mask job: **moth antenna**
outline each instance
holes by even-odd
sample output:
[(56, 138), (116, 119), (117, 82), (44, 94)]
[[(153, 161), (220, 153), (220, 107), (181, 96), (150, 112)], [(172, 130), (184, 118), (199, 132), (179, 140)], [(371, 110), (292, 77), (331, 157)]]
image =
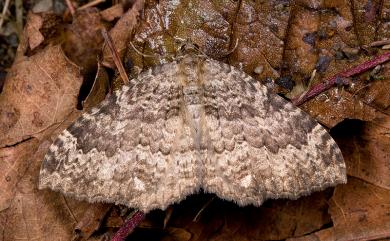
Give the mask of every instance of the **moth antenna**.
[(225, 54), (224, 58), (225, 57), (229, 55), (234, 52), (237, 48), (238, 44), (238, 37), (235, 42), (235, 44), (233, 48), (226, 53)]
[(130, 42), (130, 46), (134, 49), (136, 53), (144, 57), (148, 58), (161, 57), (161, 55), (157, 54), (150, 55), (142, 53), (142, 52), (137, 49), (131, 41)]

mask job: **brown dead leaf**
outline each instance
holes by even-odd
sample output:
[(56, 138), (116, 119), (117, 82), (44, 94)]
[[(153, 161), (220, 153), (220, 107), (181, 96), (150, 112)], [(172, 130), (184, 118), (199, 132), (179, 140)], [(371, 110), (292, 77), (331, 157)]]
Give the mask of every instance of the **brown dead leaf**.
[(369, 76), (370, 72), (363, 75), (348, 88), (349, 92), (353, 93), (354, 96), (358, 97), (365, 103), (379, 110), (381, 110), (390, 114), (390, 109), (387, 108), (390, 106), (390, 90), (386, 87), (390, 86), (390, 64), (386, 64), (382, 65), (378, 73), (373, 76)]
[(26, 25), (22, 34), (20, 37), (20, 42), (17, 53), (16, 60), (21, 59), (25, 56), (29, 56), (33, 55), (42, 49), (49, 45), (56, 45), (60, 42), (62, 42), (61, 37), (61, 31), (63, 31), (63, 27), (64, 23), (62, 18), (55, 14), (50, 12), (46, 13), (45, 12), (37, 13), (29, 12), (26, 21)]
[[(229, 56), (229, 62), (235, 66), (241, 66), (244, 71), (255, 76), (256, 78), (261, 79), (268, 77), (277, 78), (281, 74), (277, 71), (283, 63), (283, 53), (285, 45), (284, 39), (286, 38), (287, 29), (290, 13), (292, 7), (284, 2), (270, 1), (242, 1), (241, 6), (237, 5), (230, 8), (231, 21), (228, 22), (233, 26), (233, 38), (230, 44), (230, 48), (234, 48), (234, 40), (239, 42), (232, 55)], [(233, 16), (237, 12), (236, 18)], [(226, 34), (230, 34), (228, 29)], [(267, 16), (273, 16), (271, 19)], [(222, 11), (222, 16), (225, 14)]]
[(301, 237), (297, 238), (290, 238), (285, 241), (332, 241), (336, 240), (335, 236), (334, 235), (334, 228), (326, 228), (328, 229), (323, 229), (314, 233)]
[(81, 67), (82, 73), (87, 74), (94, 73), (96, 69), (97, 60), (103, 44), (103, 38), (100, 32), (105, 26), (102, 21), (98, 10), (94, 8), (89, 8), (82, 11), (78, 11), (74, 17), (73, 22), (66, 30), (64, 43), (62, 45), (64, 52), (68, 58)]
[(378, 120), (374, 122), (346, 122), (337, 127), (333, 131), (337, 134), (334, 136), (342, 151), (347, 165), (347, 171), (349, 175), (359, 178), (380, 187), (390, 190), (390, 167), (389, 163), (390, 157), (390, 135), (390, 117), (386, 115), (386, 119)]
[[(148, 2), (145, 7), (143, 16), (134, 32), (133, 43), (138, 52), (133, 47), (129, 47), (127, 55), (127, 59), (131, 59), (133, 67), (133, 73), (138, 74), (140, 70), (145, 69), (157, 64), (172, 60), (182, 45), (188, 40), (199, 46), (203, 52), (211, 57), (218, 58), (227, 56), (230, 50), (235, 48), (235, 42), (232, 38), (231, 34), (232, 30), (232, 24), (238, 7), (237, 3), (232, 2), (204, 1), (193, 1), (191, 0), (181, 1), (176, 4), (166, 1), (159, 1), (158, 5), (154, 2)], [(139, 54), (139, 51), (148, 55), (146, 56)]]
[(71, 240), (85, 240), (89, 239), (94, 232), (98, 230), (102, 223), (103, 219), (106, 215), (109, 210), (112, 206), (112, 204), (101, 203), (97, 203), (93, 205), (92, 205), (85, 211), (83, 216), (74, 229), (75, 231), (75, 237)]
[(381, 115), (377, 110), (364, 103), (364, 102), (357, 97), (342, 88), (334, 88), (324, 93), (319, 95), (315, 98), (307, 102), (300, 107), (313, 117), (317, 119), (316, 120), (329, 128), (331, 128), (345, 119), (357, 119), (365, 121), (370, 121), (376, 118)]
[(102, 63), (98, 62), (97, 70), (94, 82), (93, 83), (92, 87), (88, 95), (83, 103), (83, 108), (88, 109), (89, 109), (101, 102), (105, 97), (108, 91), (110, 86), (109, 79), (107, 72), (101, 64)]
[(63, 53), (59, 46), (49, 46), (41, 52), (31, 57), (27, 57), (22, 61), (15, 63), (8, 74), (7, 79), (0, 97), (0, 119), (5, 120), (0, 127), (0, 146), (11, 145), (37, 135), (45, 130), (49, 127), (62, 121), (64, 116), (67, 116), (76, 106), (78, 93), (82, 80), (80, 75), (79, 68), (69, 61)]
[(376, 40), (377, 28), (379, 24), (380, 18), (381, 1), (375, 0), (366, 0), (364, 1), (354, 1), (353, 5), (354, 23), (354, 27), (357, 34), (359, 38), (360, 45), (368, 44)]
[(191, 240), (192, 236), (191, 233), (190, 233), (184, 229), (180, 228), (175, 228), (171, 227), (166, 230), (169, 236), (167, 236), (161, 239), (161, 241), (187, 241)]
[(220, 241), (224, 240), (228, 237), (238, 240), (276, 240), (283, 239), (294, 236), (300, 236), (317, 230), (324, 225), (331, 222), (329, 215), (327, 213), (327, 200), (330, 195), (329, 190), (317, 193), (310, 196), (299, 199), (295, 201), (283, 200), (272, 200), (267, 202), (262, 206), (258, 208), (252, 207), (247, 207), (241, 208), (232, 203), (217, 199), (208, 206), (203, 211), (198, 221), (194, 222), (193, 219), (197, 213), (209, 200), (210, 196), (193, 196), (178, 205), (176, 205), (171, 218), (167, 227), (183, 228), (188, 232), (192, 234), (191, 240), (209, 240)]
[(286, 241), (308, 241), (361, 240), (386, 240), (390, 235), (390, 191), (360, 180), (356, 178), (350, 177), (346, 185), (341, 185), (336, 187), (334, 195), (330, 201), (330, 212), (335, 227), (326, 228), (308, 235), (297, 238), (291, 238)]
[(2, 227), (3, 240), (24, 240), (28, 241), (33, 240), (70, 240), (74, 225), (90, 204), (83, 202), (76, 202), (66, 199), (60, 194), (49, 191), (38, 191), (37, 186), (41, 161), (44, 155), (47, 151), (50, 143), (46, 141), (39, 147), (37, 152), (31, 156), (31, 163), (25, 175), (21, 178), (16, 187), (15, 191), (15, 195), (10, 204), (9, 208), (0, 212), (0, 218), (3, 222)]
[[(291, 76), (296, 85), (289, 96), (293, 96), (315, 84), (357, 64), (368, 60), (371, 57), (363, 54), (358, 45), (373, 39), (374, 34), (368, 34), (372, 29), (363, 33), (359, 31), (372, 25), (377, 25), (377, 19), (371, 23), (362, 21), (357, 23), (360, 27), (358, 32), (353, 31), (356, 25), (356, 19), (360, 19), (364, 8), (360, 5), (370, 5), (371, 10), (378, 8), (377, 3), (366, 1), (361, 1), (357, 4), (357, 8), (351, 6), (351, 1), (306, 1), (302, 0), (292, 13), (284, 57), (286, 61), (282, 74)], [(366, 88), (359, 89), (363, 86), (353, 83), (362, 81), (354, 79), (351, 84), (357, 88), (334, 88), (320, 96), (310, 101), (302, 107), (319, 121), (328, 127), (332, 127), (346, 118), (365, 120), (372, 120), (377, 117), (376, 109), (369, 104), (377, 98), (379, 102), (389, 99), (389, 92), (380, 87)], [(368, 89), (371, 91), (369, 97), (366, 94)], [(344, 89), (350, 93), (345, 93)], [(359, 91), (359, 95), (354, 94)]]
[(120, 211), (118, 207), (119, 206), (113, 206), (113, 207), (107, 216), (105, 222), (105, 227), (110, 228), (120, 228), (124, 223), (124, 218), (126, 218), (121, 216), (124, 216)]
[(108, 21), (110, 22), (117, 18), (121, 17), (123, 14), (124, 10), (122, 4), (115, 4), (115, 5), (100, 12), (101, 17), (106, 21)]
[(293, 79), (297, 85), (301, 85), (306, 78), (310, 77), (312, 72), (315, 68), (318, 58), (318, 53), (315, 48), (316, 35), (314, 34), (318, 31), (320, 22), (320, 16), (318, 12), (315, 12), (303, 7), (297, 7), (292, 14), (291, 24), (288, 32), (286, 45), (284, 55), (285, 65), (285, 70), (282, 75), (289, 75), (293, 77)]
[(334, 225), (334, 234), (337, 240), (370, 240), (390, 237), (390, 191), (365, 182), (355, 178), (351, 177), (346, 185), (340, 185), (336, 187), (334, 195), (330, 201), (330, 212)]
[(32, 162), (31, 158), (37, 149), (38, 147), (38, 141), (35, 137), (26, 141), (20, 143), (14, 146), (0, 148), (0, 178), (0, 212), (8, 208), (13, 198), (16, 191), (16, 186), (19, 180), (24, 174), (31, 163)]
[(44, 41), (44, 37), (39, 30), (42, 26), (43, 24), (43, 20), (41, 16), (37, 14), (30, 12), (27, 17), (26, 31), (27, 39), (28, 37), (29, 46), (31, 50), (35, 49), (38, 46)]
[[(118, 21), (113, 28), (109, 32), (118, 51), (121, 58), (122, 58), (126, 50), (128, 43), (130, 35), (137, 23), (138, 17), (140, 13), (144, 6), (144, 0), (136, 0), (132, 6)], [(108, 47), (103, 48), (103, 60), (102, 62), (104, 66), (114, 69), (115, 67), (111, 53)]]

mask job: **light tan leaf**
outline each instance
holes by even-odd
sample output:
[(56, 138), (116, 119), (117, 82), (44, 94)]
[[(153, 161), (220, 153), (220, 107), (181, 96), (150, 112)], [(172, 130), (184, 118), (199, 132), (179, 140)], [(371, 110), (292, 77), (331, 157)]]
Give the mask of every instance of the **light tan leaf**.
[[(135, 27), (137, 23), (140, 12), (144, 6), (144, 0), (136, 0), (132, 6), (118, 21), (113, 28), (109, 32), (118, 51), (122, 58), (127, 48), (130, 35)], [(115, 67), (111, 53), (107, 45), (103, 50), (103, 60), (102, 62), (104, 66), (109, 67), (114, 69)]]
[(122, 16), (124, 11), (123, 8), (122, 4), (116, 4), (112, 6), (111, 7), (104, 10), (100, 12), (101, 18), (107, 21), (112, 21), (116, 18), (118, 18)]
[(40, 15), (30, 12), (27, 17), (26, 31), (27, 39), (28, 37), (29, 46), (31, 50), (35, 49), (38, 46), (44, 41), (44, 37), (39, 30), (42, 27), (43, 21), (42, 17)]
[(38, 147), (38, 141), (35, 137), (26, 141), (20, 143), (14, 146), (0, 148), (0, 208), (0, 212), (9, 207), (10, 203), (12, 200), (16, 191), (16, 186), (19, 180), (25, 173), (28, 167), (32, 162), (31, 158), (37, 149)]
[(2, 92), (0, 95), (0, 120), (2, 120), (0, 127), (0, 146), (10, 145), (38, 135), (49, 127), (59, 123), (76, 107), (78, 93), (82, 82), (82, 78), (79, 68), (67, 59), (59, 46), (48, 46), (42, 51), (31, 57), (26, 57), (22, 60), (14, 64), (9, 72)]
[(334, 195), (330, 201), (330, 212), (334, 225), (334, 231), (336, 240), (342, 241), (347, 240), (370, 240), (390, 237), (390, 191), (373, 185), (352, 177), (350, 177), (346, 185), (340, 185), (336, 187)]

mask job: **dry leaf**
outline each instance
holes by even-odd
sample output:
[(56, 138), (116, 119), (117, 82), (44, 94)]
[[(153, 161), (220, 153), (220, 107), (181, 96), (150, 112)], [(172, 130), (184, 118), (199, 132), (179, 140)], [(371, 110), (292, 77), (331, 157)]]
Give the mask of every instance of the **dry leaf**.
[(335, 236), (334, 235), (334, 228), (326, 228), (328, 229), (323, 229), (314, 233), (304, 236), (297, 238), (290, 238), (285, 241), (332, 241), (336, 240)]
[(318, 12), (314, 12), (304, 7), (297, 7), (291, 17), (291, 26), (288, 31), (284, 55), (284, 60), (286, 61), (286, 65), (282, 75), (287, 75), (292, 76), (293, 79), (298, 86), (303, 84), (306, 78), (311, 76), (311, 74), (315, 68), (319, 57), (317, 51), (315, 51), (315, 37), (314, 33), (319, 30), (320, 16)]
[(390, 117), (387, 115), (385, 119), (377, 120), (374, 122), (363, 122), (351, 121), (344, 123), (333, 130), (336, 133), (335, 138), (341, 149), (347, 165), (347, 171), (349, 175), (356, 177), (380, 187), (390, 190), (390, 167), (389, 163), (390, 157)]
[(66, 55), (71, 60), (81, 68), (83, 75), (93, 73), (97, 70), (96, 69), (97, 60), (103, 44), (103, 38), (101, 34), (101, 29), (103, 29), (104, 25), (100, 17), (98, 10), (94, 8), (89, 8), (79, 12), (74, 18), (73, 22), (67, 29), (65, 33), (65, 40), (62, 46)]
[(376, 31), (377, 33), (377, 27), (380, 20), (380, 15), (381, 1), (372, 0), (364, 1), (354, 1), (353, 5), (354, 23), (355, 30), (359, 36), (359, 40), (361, 45), (368, 44), (376, 40), (377, 36)]
[(187, 241), (191, 240), (192, 236), (191, 233), (190, 233), (184, 229), (180, 228), (175, 228), (171, 227), (166, 230), (169, 236), (167, 236), (161, 239), (161, 241)]
[(363, 101), (353, 95), (342, 88), (336, 87), (332, 89), (303, 104), (301, 107), (304, 110), (313, 117), (319, 122), (329, 128), (333, 127), (345, 119), (357, 119), (365, 121), (370, 121), (376, 118), (381, 115), (377, 110), (364, 103)]
[(110, 22), (117, 18), (121, 17), (123, 14), (123, 8), (122, 4), (116, 4), (111, 7), (104, 10), (100, 12), (101, 17), (106, 21), (108, 21)]
[(48, 46), (42, 51), (31, 57), (26, 57), (22, 60), (14, 64), (7, 76), (6, 82), (0, 95), (0, 118), (2, 121), (0, 127), (0, 147), (7, 145), (11, 145), (37, 135), (46, 130), (47, 128), (60, 122), (76, 107), (78, 92), (82, 82), (82, 78), (80, 75), (79, 68), (67, 59), (59, 46)]
[[(277, 71), (283, 63), (283, 53), (285, 45), (284, 39), (286, 38), (288, 22), (290, 16), (291, 6), (283, 2), (271, 1), (242, 1), (241, 6), (230, 7), (232, 17), (230, 23), (233, 27), (233, 38), (230, 44), (230, 48), (234, 48), (236, 40), (238, 45), (232, 55), (229, 56), (229, 62), (235, 66), (242, 66), (243, 70), (259, 79), (262, 79), (267, 77), (276, 78), (281, 74)], [(238, 10), (236, 18), (232, 15)], [(273, 16), (271, 19), (267, 16)], [(223, 11), (221, 16), (224, 16)], [(226, 34), (230, 34), (228, 31)]]
[(334, 195), (330, 201), (330, 212), (334, 225), (334, 231), (336, 239), (341, 241), (346, 240), (369, 240), (390, 237), (390, 191), (365, 182), (355, 178), (351, 177), (346, 185), (340, 185), (336, 187)]
[(102, 223), (103, 219), (106, 215), (112, 205), (111, 204), (101, 203), (97, 203), (93, 205), (92, 205), (85, 211), (83, 216), (74, 229), (75, 231), (75, 236), (72, 240), (85, 240), (89, 239), (94, 232), (97, 231)]
[(107, 72), (101, 64), (102, 63), (98, 62), (97, 70), (94, 82), (93, 83), (92, 87), (88, 95), (83, 103), (83, 108), (88, 110), (89, 109), (101, 102), (105, 97), (108, 91), (110, 86), (109, 79)]
[(31, 164), (26, 173), (17, 184), (15, 196), (12, 200), (9, 208), (0, 213), (0, 219), (3, 223), (1, 229), (3, 240), (38, 240), (43, 241), (48, 240), (70, 240), (72, 235), (73, 227), (77, 219), (79, 219), (82, 213), (90, 205), (86, 203), (76, 203), (68, 201), (60, 194), (49, 191), (38, 191), (37, 188), (38, 177), (41, 161), (49, 146), (50, 142), (45, 141), (31, 158)]
[[(386, 1), (321, 1), (299, 0), (295, 2), (281, 1), (257, 1), (173, 0), (147, 1), (143, 12), (144, 1), (138, 0), (110, 32), (121, 55), (126, 51), (131, 36), (136, 49), (141, 53), (129, 47), (124, 63), (127, 68), (137, 69), (132, 73), (172, 59), (185, 41), (190, 40), (209, 56), (224, 61), (241, 68), (259, 80), (266, 82), (265, 78), (290, 78), (297, 84), (293, 93), (306, 90), (308, 84), (315, 84), (351, 66), (366, 60), (375, 53), (372, 49), (360, 49), (361, 45), (375, 40), (388, 39), (389, 5)], [(388, 233), (389, 202), (388, 133), (390, 128), (383, 113), (389, 113), (390, 97), (388, 86), (390, 64), (384, 64), (377, 78), (367, 79), (368, 73), (353, 77), (349, 87), (336, 87), (305, 104), (304, 109), (330, 128), (345, 119), (351, 118), (369, 121), (345, 134), (345, 130), (352, 122), (347, 121), (335, 128), (333, 132), (343, 150), (349, 173), (352, 177), (347, 185), (337, 187), (335, 195), (330, 202), (333, 226), (328, 211), (328, 201), (332, 194), (332, 189), (294, 201), (283, 200), (269, 201), (259, 208), (250, 207), (240, 208), (233, 204), (218, 200), (205, 207), (196, 223), (192, 220), (211, 196), (194, 196), (173, 207), (169, 222), (164, 224), (164, 213), (160, 211), (150, 213), (133, 237), (156, 236), (165, 240), (267, 240), (271, 239), (308, 240), (344, 240), (387, 237)], [(19, 56), (25, 53), (28, 45), (37, 47), (27, 54), (37, 53), (39, 57), (19, 58), (8, 78), (4, 91), (0, 98), (0, 134), (0, 141), (8, 145), (17, 144), (0, 150), (8, 155), (0, 160), (0, 174), (6, 175), (0, 182), (0, 191), (5, 186), (6, 195), (0, 195), (0, 207), (7, 208), (0, 213), (0, 240), (30, 240), (34, 238), (41, 240), (71, 240), (77, 222), (85, 239), (92, 240), (108, 239), (114, 227), (122, 224), (124, 213), (115, 213), (118, 207), (114, 208), (98, 234), (90, 235), (99, 226), (102, 213), (98, 205), (81, 203), (51, 191), (37, 192), (36, 187), (39, 164), (49, 143), (45, 142), (31, 162), (37, 140), (43, 141), (48, 137), (35, 133), (52, 132), (55, 128), (54, 124), (63, 121), (66, 115), (74, 109), (81, 80), (79, 70), (63, 57), (66, 66), (49, 72), (49, 77), (65, 74), (66, 78), (45, 83), (38, 82), (46, 79), (31, 76), (48, 76), (38, 68), (31, 67), (31, 61), (39, 62), (45, 58), (59, 65), (56, 55), (44, 56), (52, 47), (42, 48), (59, 36), (46, 34), (51, 30), (49, 23), (30, 20), (30, 38), (21, 41)], [(101, 19), (111, 21), (122, 14), (120, 5), (116, 5), (101, 12), (91, 9), (77, 13), (72, 25), (68, 26), (63, 45), (72, 60), (79, 64), (86, 79), (86, 91), (92, 85), (98, 55), (102, 45), (100, 30), (104, 25)], [(87, 100), (86, 109), (94, 105), (103, 98), (107, 90), (106, 75), (101, 67), (97, 72), (94, 84)], [(45, 90), (43, 86), (59, 86), (32, 97), (24, 92), (31, 81), (33, 90)], [(34, 127), (34, 113), (51, 115), (51, 118), (43, 119), (41, 128)], [(105, 47), (104, 58), (106, 66), (114, 68), (111, 55)], [(53, 103), (66, 103), (56, 110), (65, 110), (56, 116)], [(49, 93), (47, 99), (39, 97), (45, 92)], [(64, 128), (65, 124), (55, 130), (56, 134)], [(63, 96), (62, 102), (56, 102), (58, 96)], [(11, 177), (11, 181), (7, 183), (7, 175)], [(3, 168), (5, 162), (11, 167)], [(28, 131), (22, 133), (21, 127)], [(315, 69), (317, 73), (311, 78)]]
[(38, 46), (44, 41), (44, 37), (39, 30), (42, 26), (43, 24), (43, 20), (41, 16), (37, 14), (30, 12), (28, 16), (27, 15), (26, 33), (28, 40), (30, 49), (32, 50), (36, 48)]
[(0, 212), (9, 207), (10, 203), (12, 200), (16, 191), (16, 186), (19, 180), (24, 174), (31, 163), (32, 162), (31, 158), (37, 149), (38, 147), (38, 140), (35, 138), (30, 139), (12, 146), (0, 148), (0, 189)]
[[(144, 6), (144, 0), (136, 0), (132, 6), (118, 21), (113, 28), (109, 32), (117, 49), (119, 53), (119, 56), (123, 57), (127, 47), (130, 35), (134, 27), (136, 26), (139, 15)], [(103, 48), (103, 60), (102, 62), (104, 66), (109, 67), (114, 69), (115, 67), (111, 53), (108, 47)]]

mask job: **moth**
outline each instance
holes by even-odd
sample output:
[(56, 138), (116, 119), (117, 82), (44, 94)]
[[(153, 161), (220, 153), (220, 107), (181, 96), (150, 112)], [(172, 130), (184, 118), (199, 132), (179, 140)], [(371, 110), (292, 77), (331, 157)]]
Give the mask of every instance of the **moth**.
[(67, 129), (63, 131), (51, 146), (44, 159), (40, 172), (39, 189), (48, 188), (82, 200), (121, 204), (147, 212), (154, 209), (165, 209), (168, 205), (181, 201), (187, 196), (200, 191), (214, 193), (220, 198), (233, 201), (239, 205), (260, 205), (267, 199), (284, 198), (295, 199), (346, 181), (346, 168), (340, 149), (325, 129), (307, 114), (271, 91), (241, 70), (193, 51), (187, 51), (172, 62), (154, 67), (144, 72), (107, 98), (96, 107), (85, 113)]

